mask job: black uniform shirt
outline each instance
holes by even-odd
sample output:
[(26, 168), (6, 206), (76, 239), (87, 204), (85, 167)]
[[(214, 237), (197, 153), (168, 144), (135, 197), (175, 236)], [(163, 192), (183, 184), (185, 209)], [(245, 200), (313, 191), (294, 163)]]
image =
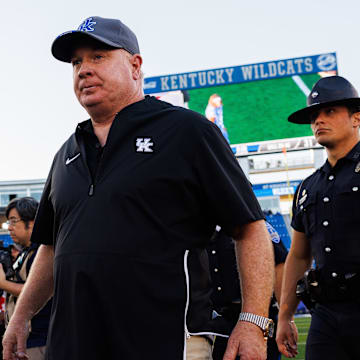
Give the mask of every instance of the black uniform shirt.
[(319, 169), (305, 180), (298, 188), (294, 197), (292, 227), (299, 232), (304, 232), (311, 243), (312, 254), (315, 259), (317, 267), (322, 270), (326, 277), (335, 278), (340, 274), (360, 271), (360, 237), (359, 233), (360, 219), (359, 205), (360, 197), (360, 142), (346, 156), (338, 161), (333, 168), (328, 161)]
[[(236, 259), (234, 242), (232, 238), (228, 236), (221, 230), (220, 230), (215, 232), (215, 233), (210, 244), (207, 248), (209, 259), (211, 277), (213, 285), (213, 290), (212, 299), (216, 310), (219, 311), (221, 307), (226, 306), (232, 303), (240, 302), (241, 293)], [(274, 251), (275, 265), (281, 264), (285, 262), (288, 252), (275, 229), (267, 222), (266, 224), (272, 241)]]

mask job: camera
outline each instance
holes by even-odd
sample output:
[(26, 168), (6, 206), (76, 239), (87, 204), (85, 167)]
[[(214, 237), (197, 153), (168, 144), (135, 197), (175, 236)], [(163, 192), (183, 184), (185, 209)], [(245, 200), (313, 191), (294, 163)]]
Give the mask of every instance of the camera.
[(12, 259), (11, 255), (9, 251), (4, 249), (0, 249), (0, 262), (2, 265), (7, 279), (12, 278), (10, 277), (14, 276), (15, 272), (12, 266)]

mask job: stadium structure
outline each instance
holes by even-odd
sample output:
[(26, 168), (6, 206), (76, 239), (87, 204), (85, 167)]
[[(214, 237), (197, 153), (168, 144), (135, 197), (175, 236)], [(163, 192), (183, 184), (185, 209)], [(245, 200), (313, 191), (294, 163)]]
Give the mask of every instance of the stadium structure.
[[(324, 149), (316, 143), (309, 126), (289, 123), (286, 118), (293, 112), (305, 106), (306, 98), (315, 82), (321, 77), (337, 74), (337, 64), (336, 53), (323, 54), (245, 65), (144, 78), (145, 93), (154, 96), (178, 106), (183, 106), (203, 114), (216, 123), (227, 137), (233, 152), (251, 183), (262, 208), (268, 220), (279, 232), (286, 246), (290, 246), (290, 228), (291, 204), (296, 188), (301, 181), (324, 163), (326, 156)], [(39, 199), (46, 180), (41, 180), (0, 182), (0, 224), (5, 223), (4, 208), (13, 197), (32, 196)], [(4, 224), (0, 237), (6, 246), (10, 240)]]

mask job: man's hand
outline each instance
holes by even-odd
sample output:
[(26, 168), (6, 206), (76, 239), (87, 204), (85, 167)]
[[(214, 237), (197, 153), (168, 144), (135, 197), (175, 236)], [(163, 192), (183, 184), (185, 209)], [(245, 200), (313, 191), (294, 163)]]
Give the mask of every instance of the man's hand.
[(2, 288), (2, 286), (6, 280), (6, 276), (2, 265), (0, 262), (0, 288)]
[(15, 323), (14, 321), (10, 321), (2, 340), (3, 348), (3, 360), (19, 360), (28, 359), (28, 356), (26, 354), (26, 341), (28, 336), (29, 328), (29, 322), (19, 323)]
[(277, 326), (277, 333), (276, 340), (279, 351), (284, 355), (289, 358), (294, 358), (298, 353), (297, 348), (298, 332), (295, 323), (291, 320), (279, 320)]
[(223, 360), (234, 360), (238, 354), (242, 360), (265, 360), (267, 356), (267, 349), (262, 330), (256, 325), (245, 321), (238, 321), (230, 336), (225, 354)]

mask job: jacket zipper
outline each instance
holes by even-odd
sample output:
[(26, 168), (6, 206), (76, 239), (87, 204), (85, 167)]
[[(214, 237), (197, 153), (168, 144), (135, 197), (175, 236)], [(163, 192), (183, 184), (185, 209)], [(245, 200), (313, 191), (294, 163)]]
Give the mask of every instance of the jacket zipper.
[[(84, 142), (83, 143), (83, 139), (76, 131), (75, 135), (76, 140), (79, 147), (80, 153), (83, 154), (82, 159), (83, 159), (83, 163), (86, 169), (87, 169), (88, 175), (90, 179), (90, 184), (88, 192), (88, 196), (93, 196), (94, 192), (94, 184), (95, 182), (92, 176), (89, 168), (87, 163), (87, 159)], [(77, 131), (81, 131), (81, 127), (78, 124)]]
[[(96, 172), (94, 176), (94, 178), (92, 178), (91, 173), (90, 175), (90, 179), (91, 177), (92, 182), (90, 185), (88, 194), (89, 196), (93, 196), (94, 195), (95, 185), (97, 183), (96, 179), (97, 181), (99, 174), (102, 163), (103, 158), (103, 154), (105, 150), (105, 147), (102, 151), (99, 161), (97, 165)], [(89, 172), (90, 173), (90, 169)]]

